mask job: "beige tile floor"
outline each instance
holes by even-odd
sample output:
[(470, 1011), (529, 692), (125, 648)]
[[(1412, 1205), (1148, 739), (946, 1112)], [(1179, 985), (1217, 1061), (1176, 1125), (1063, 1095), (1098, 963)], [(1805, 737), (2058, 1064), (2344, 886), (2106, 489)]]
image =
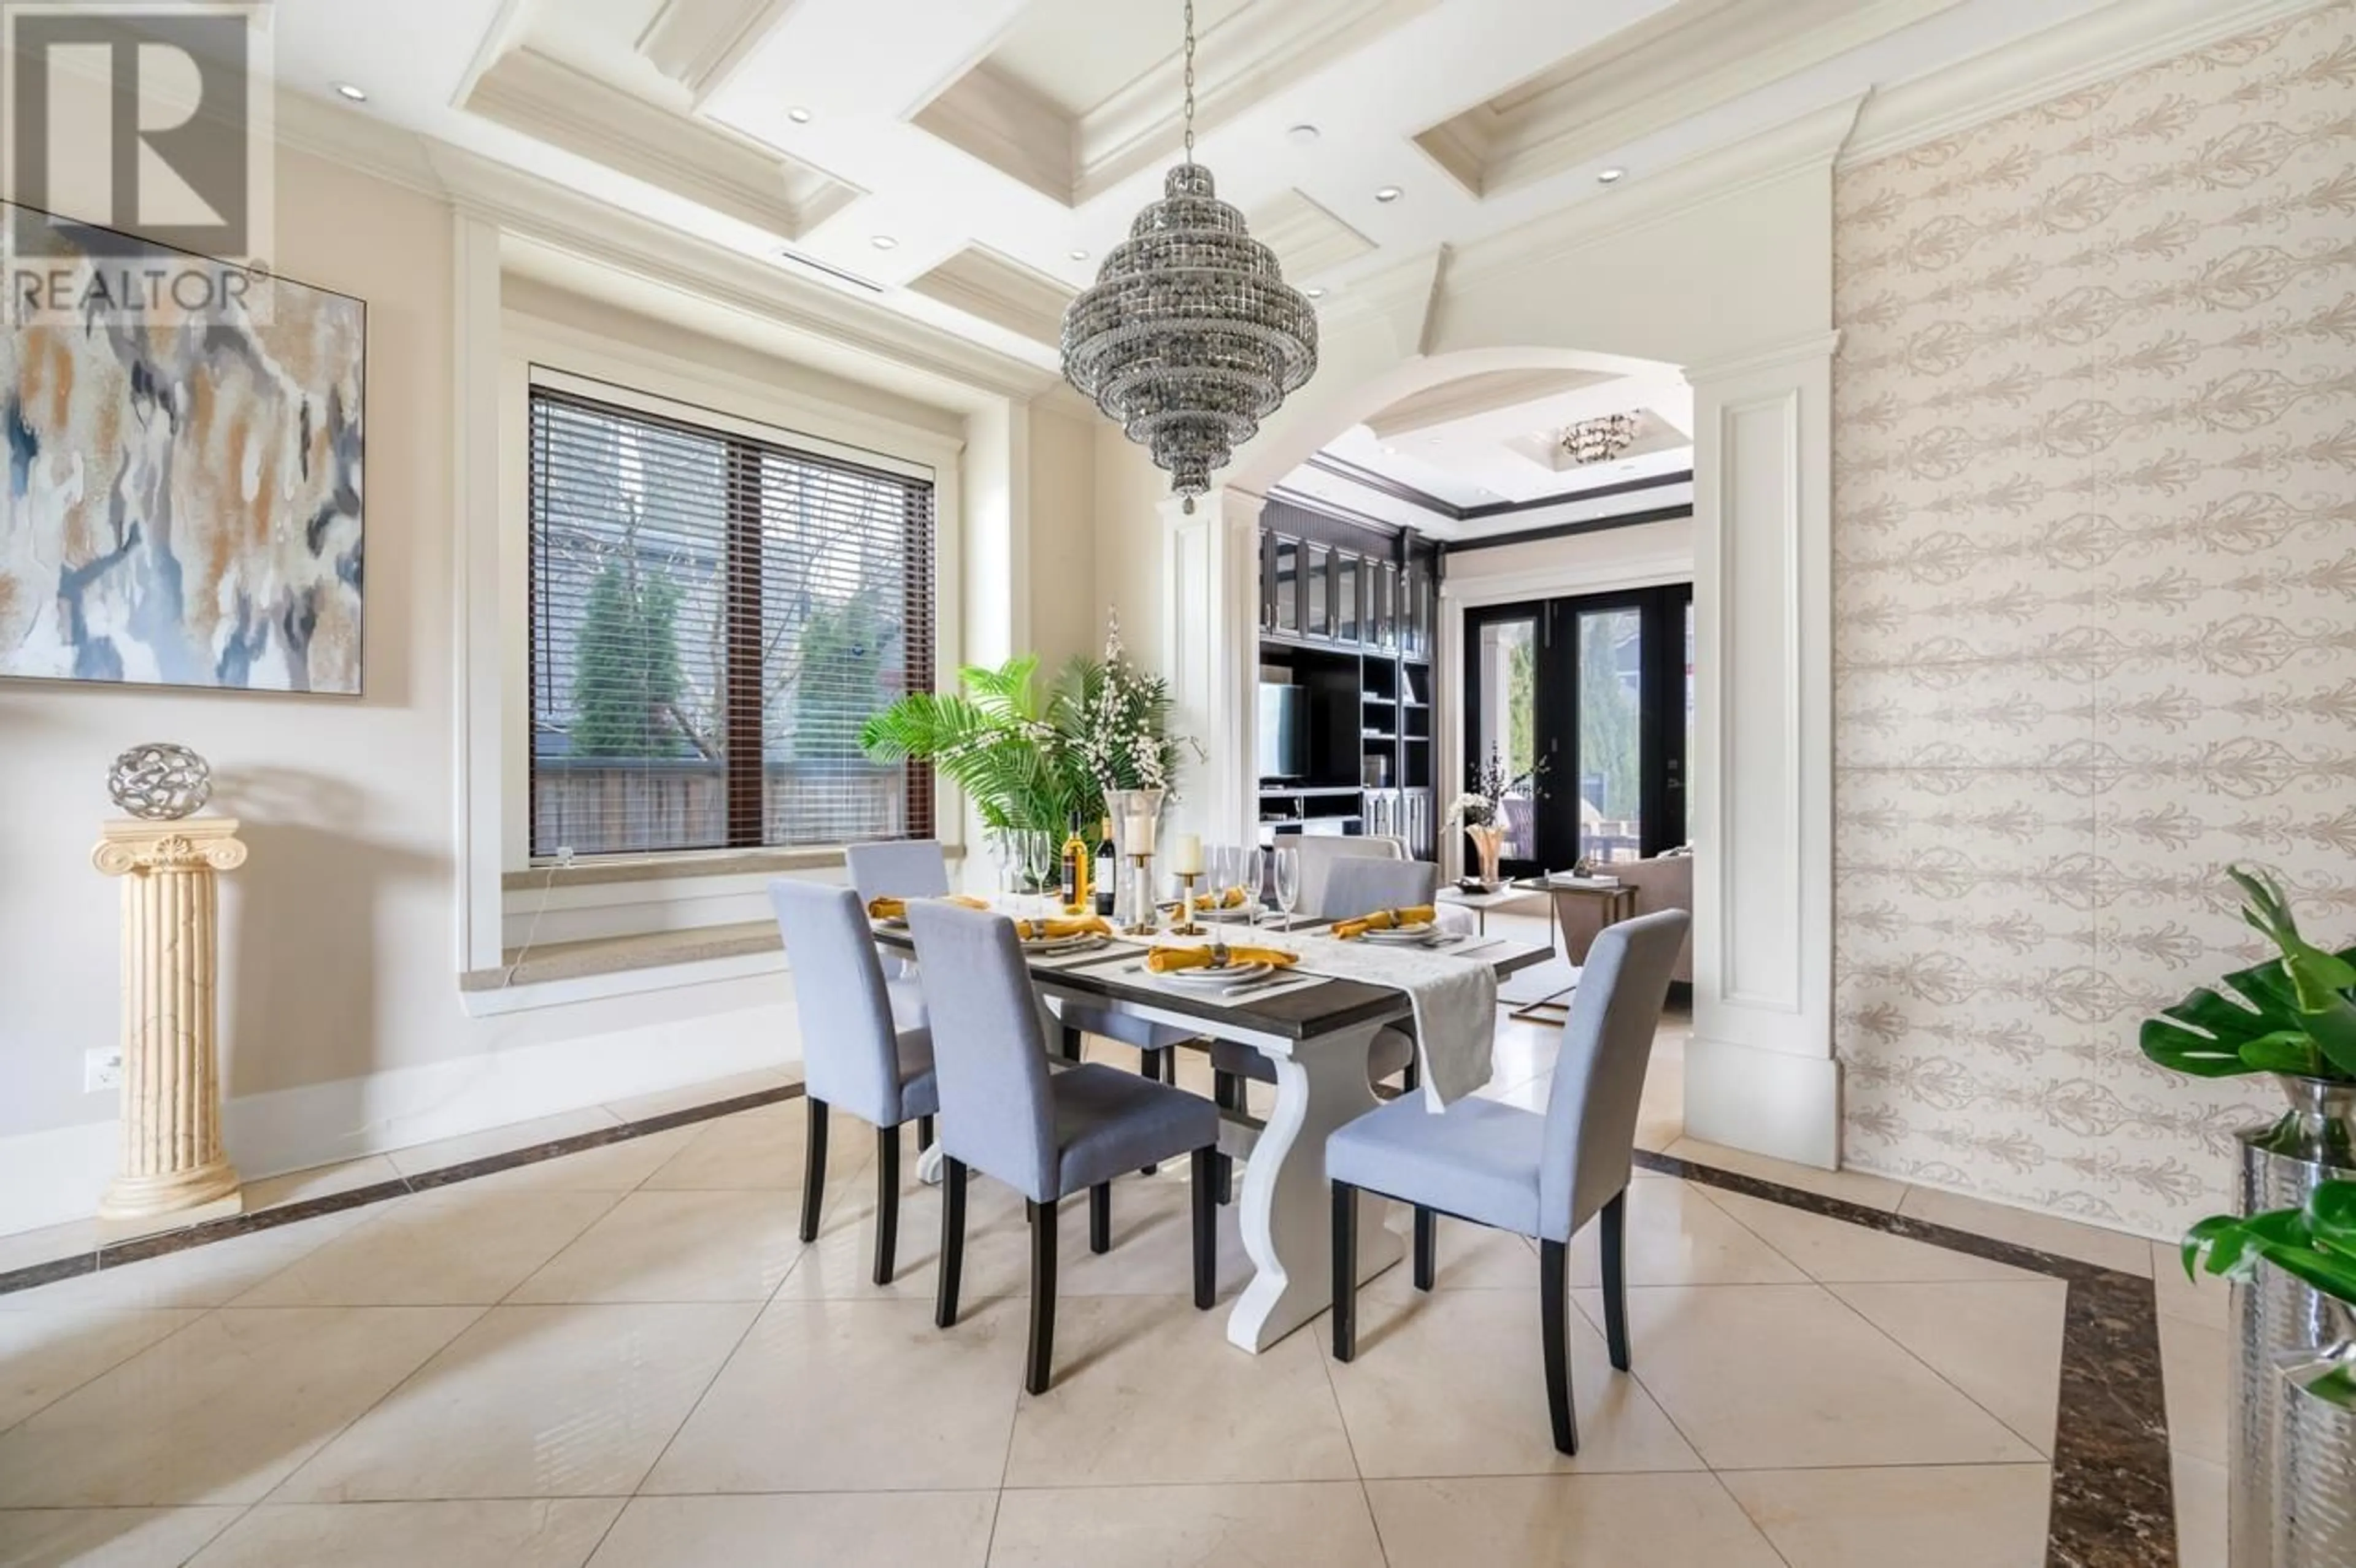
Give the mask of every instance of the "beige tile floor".
[[(1357, 1360), (1333, 1363), (1321, 1321), (1254, 1360), (1224, 1343), (1220, 1317), (1190, 1308), (1183, 1178), (1175, 1170), (1118, 1184), (1113, 1253), (1090, 1257), (1077, 1204), (1067, 1216), (1055, 1388), (1038, 1399), (1021, 1392), (1027, 1262), (1019, 1202), (984, 1182), (973, 1194), (964, 1321), (946, 1335), (930, 1325), (937, 1201), (906, 1163), (899, 1282), (871, 1285), (872, 1139), (838, 1134), (820, 1240), (795, 1239), (804, 1113), (790, 1103), (0, 1299), (0, 1564), (161, 1565), (729, 1565), (1530, 1564), (2024, 1568), (2042, 1562), (2063, 1296), (2040, 1277), (1682, 1181), (1644, 1175), (1630, 1200), (1633, 1374), (1609, 1371), (1591, 1242), (1575, 1250), (1573, 1354), (1583, 1452), (1569, 1460), (1551, 1450), (1539, 1378), (1535, 1250), (1518, 1240), (1442, 1223), (1439, 1290), (1419, 1296), (1396, 1269), (1365, 1288)], [(2222, 1305), (2145, 1245), (2136, 1269), (2158, 1276), (2187, 1568), (2222, 1564)], [(1703, 1159), (1676, 1122), (1683, 1028), (1670, 1021), (1647, 1092), (1645, 1141)], [(1543, 1104), (1552, 1030), (1514, 1023), (1501, 1036), (1496, 1095)], [(1746, 1156), (1742, 1168), (1897, 1209), (1916, 1192), (1878, 1178), (1807, 1178)], [(1222, 1313), (1247, 1272), (1231, 1211), (1222, 1225)], [(2117, 1237), (2052, 1232), (2035, 1239), (2124, 1259)]]

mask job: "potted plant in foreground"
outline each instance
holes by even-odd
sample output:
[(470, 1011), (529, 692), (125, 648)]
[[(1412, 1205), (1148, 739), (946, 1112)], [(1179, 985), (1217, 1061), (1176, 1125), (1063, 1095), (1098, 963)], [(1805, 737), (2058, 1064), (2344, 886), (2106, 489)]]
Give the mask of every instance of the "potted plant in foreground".
[[(2280, 955), (2195, 991), (2142, 1026), (2141, 1049), (2154, 1062), (2202, 1078), (2272, 1074), (2290, 1103), (2279, 1121), (2242, 1132), (2237, 1210), (2258, 1241), (2269, 1234), (2260, 1221), (2282, 1213), (2302, 1213), (2326, 1183), (2356, 1178), (2356, 948), (2330, 953), (2304, 937), (2277, 881), (2235, 867), (2229, 872), (2244, 896), (2243, 918), (2274, 944)], [(2299, 1269), (2285, 1266), (2245, 1277), (2234, 1298), (2236, 1431), (2231, 1466), (2233, 1568), (2277, 1568), (2356, 1562), (2350, 1556), (2285, 1558), (2276, 1549), (2285, 1513), (2276, 1499), (2314, 1483), (2316, 1426), (2272, 1369), (2284, 1358), (2309, 1357), (2341, 1335), (2344, 1310)], [(2341, 1471), (2329, 1480), (2342, 1514), (2356, 1504), (2348, 1495), (2352, 1477)]]
[(2297, 1280), (2313, 1292), (2318, 1308), (2311, 1344), (2275, 1353), (2261, 1365), (2244, 1363), (2244, 1375), (2262, 1374), (2276, 1384), (2279, 1401), (2278, 1447), (2265, 1468), (2270, 1483), (2264, 1491), (2244, 1492), (2237, 1467), (2231, 1559), (2235, 1568), (2337, 1568), (2356, 1562), (2356, 1181), (2323, 1180), (2299, 1208), (2202, 1220), (2188, 1232), (2182, 1248), (2188, 1275), (2202, 1268), (2243, 1285), (2245, 1297), (2260, 1290), (2272, 1272)]

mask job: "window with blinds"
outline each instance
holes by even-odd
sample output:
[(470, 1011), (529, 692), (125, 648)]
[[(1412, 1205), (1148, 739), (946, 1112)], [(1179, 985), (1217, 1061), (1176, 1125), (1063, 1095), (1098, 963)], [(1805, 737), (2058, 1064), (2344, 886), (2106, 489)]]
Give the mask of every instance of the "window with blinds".
[(847, 843), (931, 834), (931, 779), (924, 765), (872, 763), (857, 741), (862, 722), (905, 691), (928, 688), (933, 667), (934, 494), (930, 483), (536, 385), (530, 393), (530, 847), (534, 859)]

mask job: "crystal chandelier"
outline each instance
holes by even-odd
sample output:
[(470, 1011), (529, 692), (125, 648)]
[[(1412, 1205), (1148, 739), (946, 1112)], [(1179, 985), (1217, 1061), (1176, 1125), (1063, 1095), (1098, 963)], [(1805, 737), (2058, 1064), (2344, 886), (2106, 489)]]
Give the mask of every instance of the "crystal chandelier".
[(1565, 428), (1558, 438), (1559, 448), (1574, 465), (1584, 466), (1614, 459), (1626, 450), (1635, 440), (1639, 427), (1637, 418), (1630, 413), (1618, 413), (1580, 421)]
[(1108, 254), (1095, 286), (1073, 301), (1063, 320), (1062, 347), (1065, 377), (1138, 443), (1147, 445), (1190, 512), (1217, 470), (1317, 368), (1317, 325), (1312, 305), (1284, 281), (1273, 252), (1249, 237), (1241, 212), (1215, 197), (1212, 173), (1194, 162), (1194, 27), (1193, 0), (1186, 0), (1184, 25), (1184, 159), (1166, 175), (1164, 197), (1138, 213), (1127, 240)]

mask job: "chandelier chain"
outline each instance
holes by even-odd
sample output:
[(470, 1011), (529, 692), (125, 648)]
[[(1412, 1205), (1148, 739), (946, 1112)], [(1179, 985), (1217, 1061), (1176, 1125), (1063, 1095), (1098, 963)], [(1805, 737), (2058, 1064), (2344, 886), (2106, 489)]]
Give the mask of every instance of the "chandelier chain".
[(1184, 0), (1183, 137), (1185, 162), (1194, 162), (1195, 97), (1195, 40), (1194, 0)]

